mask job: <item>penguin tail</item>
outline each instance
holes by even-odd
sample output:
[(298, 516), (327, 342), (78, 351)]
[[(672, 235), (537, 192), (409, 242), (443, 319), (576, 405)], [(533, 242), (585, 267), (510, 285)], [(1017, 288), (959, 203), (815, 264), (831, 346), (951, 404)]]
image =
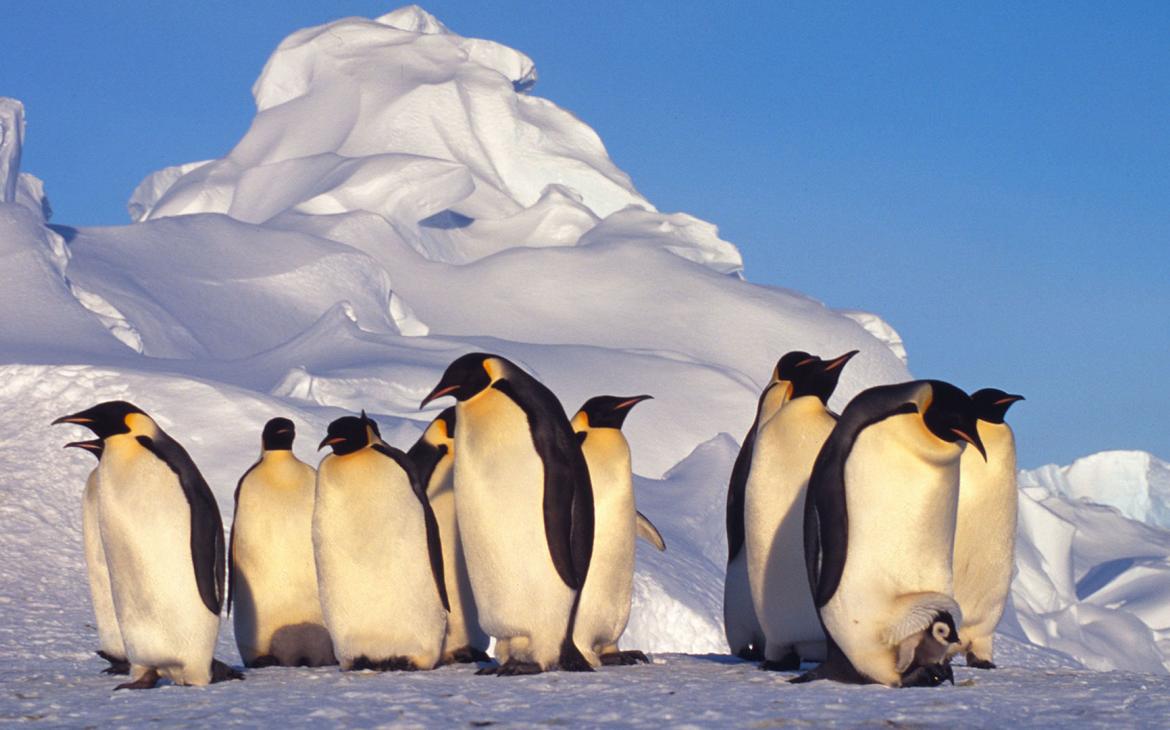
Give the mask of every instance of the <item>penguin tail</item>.
[(230, 666), (219, 660), (213, 658), (211, 666), (211, 683), (217, 683), (232, 680), (241, 680), (245, 679), (244, 674)]

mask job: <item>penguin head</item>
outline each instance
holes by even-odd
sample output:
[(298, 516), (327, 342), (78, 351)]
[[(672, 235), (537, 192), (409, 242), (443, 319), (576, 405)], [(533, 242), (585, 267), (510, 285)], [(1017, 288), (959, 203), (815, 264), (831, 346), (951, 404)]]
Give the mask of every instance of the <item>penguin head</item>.
[(64, 448), (68, 448), (72, 447), (82, 449), (91, 453), (100, 460), (104, 449), (104, 442), (100, 439), (72, 442), (65, 444)]
[(266, 424), (262, 434), (262, 447), (264, 451), (291, 450), (295, 435), (295, 425), (289, 418), (278, 417), (270, 419)]
[(82, 425), (90, 429), (98, 438), (103, 439), (118, 435), (131, 433), (136, 427), (141, 428), (140, 419), (150, 420), (146, 414), (136, 406), (126, 401), (108, 401), (79, 412), (53, 420), (52, 425), (67, 423)]
[(780, 358), (774, 370), (772, 381), (774, 385), (784, 386), (788, 388), (787, 400), (810, 395), (817, 397), (826, 406), (836, 387), (845, 364), (857, 354), (859, 350), (854, 350), (827, 361), (803, 351), (791, 351)]
[(971, 398), (975, 405), (977, 418), (990, 423), (999, 424), (1003, 423), (1008, 409), (1016, 402), (1023, 400), (1025, 396), (1010, 394), (996, 388), (984, 388), (972, 394)]
[(434, 446), (446, 446), (450, 448), (454, 438), (456, 415), (455, 407), (451, 406), (443, 410), (429, 425), (423, 435), (424, 439)]
[(941, 611), (935, 617), (929, 629), (930, 636), (940, 645), (945, 647), (949, 644), (957, 644), (959, 641), (959, 635), (952, 615), (946, 611)]
[(573, 425), (576, 431), (588, 428), (610, 428), (620, 430), (626, 418), (633, 406), (645, 400), (652, 399), (650, 395), (629, 396), (625, 397), (604, 395), (591, 398), (583, 404), (573, 419)]
[(363, 411), (361, 416), (345, 416), (337, 419), (329, 424), (326, 436), (319, 445), (318, 450), (330, 445), (335, 455), (342, 456), (353, 453), (380, 439), (380, 434), (376, 424)]
[(506, 360), (498, 356), (486, 353), (469, 353), (458, 358), (449, 365), (439, 382), (420, 404), (420, 409), (435, 399), (449, 395), (454, 396), (458, 402), (466, 401), (487, 389), (493, 381), (502, 375)]
[(978, 432), (975, 403), (966, 393), (954, 385), (938, 380), (925, 381), (931, 386), (928, 401), (922, 411), (923, 422), (932, 434), (943, 441), (955, 443), (961, 440), (975, 447), (986, 460), (986, 451)]

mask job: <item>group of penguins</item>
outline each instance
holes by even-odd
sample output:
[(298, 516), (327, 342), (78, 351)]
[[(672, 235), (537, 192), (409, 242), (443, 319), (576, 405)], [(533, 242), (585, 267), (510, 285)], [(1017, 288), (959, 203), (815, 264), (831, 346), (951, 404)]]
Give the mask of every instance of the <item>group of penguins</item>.
[[(472, 353), (455, 359), (420, 406), (450, 395), (457, 403), (439, 414), (407, 453), (387, 444), (367, 414), (337, 418), (318, 447), (331, 449), (315, 470), (293, 456), (294, 423), (277, 417), (263, 427), (261, 458), (240, 479), (228, 546), (214, 495), (187, 452), (140, 409), (125, 401), (105, 402), (53, 422), (84, 425), (98, 438), (70, 443), (99, 457), (83, 493), (83, 538), (102, 658), (131, 679), (117, 688), (148, 689), (163, 679), (190, 686), (243, 677), (213, 656), (224, 602), (233, 615), (237, 645), (245, 667), (340, 665), (342, 670), (426, 670), (451, 662), (479, 662), (481, 674), (514, 675), (648, 662), (645, 653), (618, 648), (630, 614), (636, 536), (664, 550), (660, 532), (635, 508), (629, 446), (620, 429), (632, 407), (651, 396), (592, 397), (570, 420), (552, 390), (498, 354)], [(1021, 397), (990, 388), (971, 394), (932, 379), (871, 388), (857, 395), (838, 417), (826, 407), (852, 351), (830, 361), (796, 350), (779, 359), (734, 466), (727, 501), (728, 566), (724, 600), (725, 625), (731, 652), (777, 670), (799, 671), (802, 661), (820, 664), (792, 681), (822, 679), (905, 687), (953, 682), (950, 659), (963, 650), (969, 666), (992, 668), (992, 637), (1010, 585), (1016, 518), (1014, 439), (1003, 415)], [(494, 637), (495, 661), (485, 653)]]
[(849, 683), (880, 683), (891, 687), (954, 684), (951, 658), (963, 652), (968, 667), (992, 669), (993, 634), (1002, 614), (1012, 579), (1017, 513), (1015, 436), (1004, 420), (1009, 407), (1024, 397), (988, 387), (970, 395), (945, 381), (922, 380), (870, 388), (856, 395), (838, 416), (826, 407), (844, 367), (857, 351), (828, 360), (796, 350), (781, 357), (759, 399), (755, 419), (732, 469), (727, 505), (728, 562), (724, 598), (725, 633), (732, 652), (745, 659), (762, 659), (762, 669), (798, 672), (803, 661), (819, 663), (792, 682), (828, 679)]
[[(407, 453), (382, 441), (377, 424), (364, 413), (333, 420), (318, 449), (331, 448), (316, 470), (293, 456), (294, 423), (277, 417), (263, 427), (261, 459), (240, 478), (230, 539), (225, 550), (223, 524), (212, 491), (184, 448), (143, 411), (127, 401), (108, 401), (53, 421), (85, 426), (98, 438), (66, 444), (91, 451), (100, 461), (87, 480), (83, 500), (83, 540), (102, 657), (110, 663), (107, 673), (131, 675), (118, 689), (149, 689), (163, 679), (182, 685), (201, 685), (244, 676), (213, 656), (224, 602), (233, 615), (237, 645), (245, 667), (340, 665), (342, 670), (428, 670), (449, 662), (481, 662), (480, 674), (521, 675), (556, 669), (575, 671), (649, 661), (643, 652), (618, 649), (631, 607), (636, 535), (663, 551), (666, 546), (654, 525), (635, 509), (629, 446), (620, 429), (632, 407), (651, 396), (593, 397), (570, 419), (550, 389), (503, 357), (477, 352), (455, 359), (420, 407), (447, 395), (457, 402), (434, 419)], [(494, 636), (496, 661), (487, 655)]]

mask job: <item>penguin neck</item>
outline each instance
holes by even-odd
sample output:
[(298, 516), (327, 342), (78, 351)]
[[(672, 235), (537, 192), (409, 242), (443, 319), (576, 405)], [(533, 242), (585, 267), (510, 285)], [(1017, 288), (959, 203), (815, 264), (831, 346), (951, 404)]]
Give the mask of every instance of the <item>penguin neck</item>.
[(766, 422), (779, 411), (788, 402), (791, 389), (791, 384), (786, 381), (773, 381), (766, 389), (760, 401), (757, 423), (761, 424)]
[(293, 453), (290, 449), (272, 449), (270, 450), (262, 450), (261, 456), (261, 460), (266, 463), (277, 464), (298, 461)]

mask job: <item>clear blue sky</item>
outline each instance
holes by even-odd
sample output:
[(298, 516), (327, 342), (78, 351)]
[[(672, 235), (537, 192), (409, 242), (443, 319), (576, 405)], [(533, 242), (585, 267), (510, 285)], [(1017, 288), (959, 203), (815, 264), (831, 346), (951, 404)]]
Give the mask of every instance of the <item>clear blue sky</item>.
[[(614, 159), (660, 209), (686, 211), (716, 223), (744, 253), (749, 280), (798, 289), (836, 306), (880, 313), (902, 333), (916, 376), (945, 378), (971, 390), (991, 384), (1029, 397), (1012, 411), (1024, 467), (1060, 461), (1108, 448), (1139, 448), (1170, 456), (1170, 3), (983, 3), (451, 2), (423, 4), (457, 33), (500, 41), (532, 56), (541, 76), (535, 92), (573, 111), (599, 132)], [(254, 113), (249, 88), (273, 47), (295, 29), (347, 15), (378, 16), (398, 5), (378, 2), (5, 2), (0, 13), (0, 93), (25, 101), (29, 124), (23, 168), (45, 179), (58, 224), (124, 224), (126, 200), (142, 176), (165, 165), (221, 156), (241, 137)]]

